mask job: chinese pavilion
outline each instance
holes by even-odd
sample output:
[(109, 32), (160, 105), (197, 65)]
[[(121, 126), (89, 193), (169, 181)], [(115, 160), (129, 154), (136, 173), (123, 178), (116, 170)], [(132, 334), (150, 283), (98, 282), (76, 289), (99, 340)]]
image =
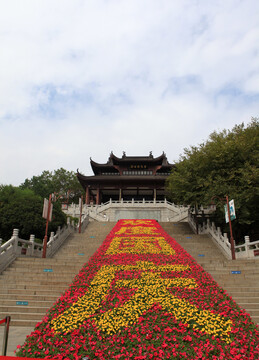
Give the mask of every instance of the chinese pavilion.
[(98, 204), (111, 200), (130, 200), (133, 198), (136, 200), (154, 200), (164, 200), (165, 196), (165, 181), (171, 170), (174, 165), (169, 163), (164, 152), (161, 156), (154, 158), (151, 151), (149, 156), (126, 156), (125, 151), (121, 158), (116, 157), (112, 151), (106, 164), (101, 164), (97, 163), (90, 159), (91, 166), (95, 176), (85, 176), (77, 171), (77, 176), (79, 181), (85, 190), (86, 194), (86, 204), (94, 203)]

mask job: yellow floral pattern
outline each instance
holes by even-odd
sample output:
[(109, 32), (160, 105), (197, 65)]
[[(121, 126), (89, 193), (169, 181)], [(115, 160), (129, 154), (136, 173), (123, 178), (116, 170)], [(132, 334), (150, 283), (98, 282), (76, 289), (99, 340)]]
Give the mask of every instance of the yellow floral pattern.
[(134, 254), (159, 254), (159, 253), (167, 255), (174, 255), (175, 253), (174, 249), (167, 243), (164, 237), (149, 237), (145, 236), (139, 237), (131, 236), (133, 237), (121, 237), (115, 236), (112, 241), (109, 248), (106, 252), (107, 255), (112, 255), (125, 253)]
[[(108, 334), (115, 333), (123, 327), (127, 327), (137, 322), (139, 317), (146, 311), (150, 309), (154, 304), (158, 304), (166, 311), (174, 315), (175, 318), (193, 327), (209, 334), (221, 337), (227, 342), (229, 341), (229, 333), (231, 329), (231, 321), (221, 316), (208, 311), (199, 309), (184, 299), (180, 299), (173, 295), (168, 289), (175, 287), (185, 287), (190, 289), (198, 287), (195, 279), (182, 277), (162, 278), (160, 273), (169, 272), (181, 272), (190, 270), (189, 265), (171, 265), (157, 266), (151, 262), (140, 262), (135, 265), (104, 266), (100, 269), (90, 285), (87, 293), (62, 314), (52, 321), (52, 328), (57, 332), (67, 332), (77, 328), (88, 318), (92, 316), (95, 320), (97, 327)], [(137, 290), (135, 293), (126, 303), (121, 306), (105, 312), (101, 314), (95, 314), (108, 294), (113, 280), (117, 272), (126, 271), (141, 270), (141, 276), (130, 280), (117, 280), (114, 287), (119, 288), (125, 287)]]

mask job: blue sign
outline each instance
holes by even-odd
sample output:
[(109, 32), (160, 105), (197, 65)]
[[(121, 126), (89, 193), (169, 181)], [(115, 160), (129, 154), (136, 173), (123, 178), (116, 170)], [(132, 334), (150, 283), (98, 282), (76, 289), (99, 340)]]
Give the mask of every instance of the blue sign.
[(190, 236), (185, 237), (188, 239), (188, 238), (191, 239), (193, 237)]
[(231, 271), (232, 274), (241, 274), (241, 271)]
[(199, 257), (204, 257), (206, 255), (202, 254), (198, 254)]
[(16, 305), (20, 305), (27, 306), (28, 305), (28, 301), (16, 301)]
[(90, 238), (95, 238), (95, 236), (90, 236)]
[(77, 254), (83, 256), (85, 254), (83, 253), (79, 253)]
[(44, 272), (53, 272), (53, 269), (44, 269)]

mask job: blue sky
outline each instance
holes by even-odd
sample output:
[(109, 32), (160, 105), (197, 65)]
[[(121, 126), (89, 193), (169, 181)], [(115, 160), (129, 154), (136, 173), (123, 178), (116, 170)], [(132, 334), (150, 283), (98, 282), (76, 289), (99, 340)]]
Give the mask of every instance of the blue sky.
[(78, 168), (83, 174), (90, 174), (89, 157), (98, 162), (106, 162), (111, 150), (119, 157), (125, 150), (127, 155), (148, 155), (151, 150), (156, 157), (165, 151), (170, 162), (177, 161), (184, 148), (204, 142), (213, 130), (231, 129), (235, 124), (249, 123), (252, 117), (259, 117), (259, 2), (255, 0), (158, 0), (9, 0), (0, 2), (0, 183), (18, 185), (26, 179), (39, 174), (44, 170), (53, 170), (61, 167), (74, 171)]

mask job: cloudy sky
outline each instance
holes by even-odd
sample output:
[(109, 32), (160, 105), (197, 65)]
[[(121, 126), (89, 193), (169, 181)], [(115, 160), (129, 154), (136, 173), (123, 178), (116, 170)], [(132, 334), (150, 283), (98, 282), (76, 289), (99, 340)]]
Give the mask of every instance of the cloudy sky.
[(43, 170), (53, 170), (61, 167), (91, 175), (89, 157), (98, 162), (106, 162), (111, 151), (119, 157), (124, 150), (127, 155), (148, 155), (152, 149), (154, 156), (159, 156), (164, 150), (170, 162), (177, 161), (184, 148), (202, 143), (213, 130), (231, 129), (235, 124), (249, 123), (252, 117), (259, 116), (259, 0), (63, 0), (0, 0), (0, 183), (18, 185), (34, 175), (40, 175)]

